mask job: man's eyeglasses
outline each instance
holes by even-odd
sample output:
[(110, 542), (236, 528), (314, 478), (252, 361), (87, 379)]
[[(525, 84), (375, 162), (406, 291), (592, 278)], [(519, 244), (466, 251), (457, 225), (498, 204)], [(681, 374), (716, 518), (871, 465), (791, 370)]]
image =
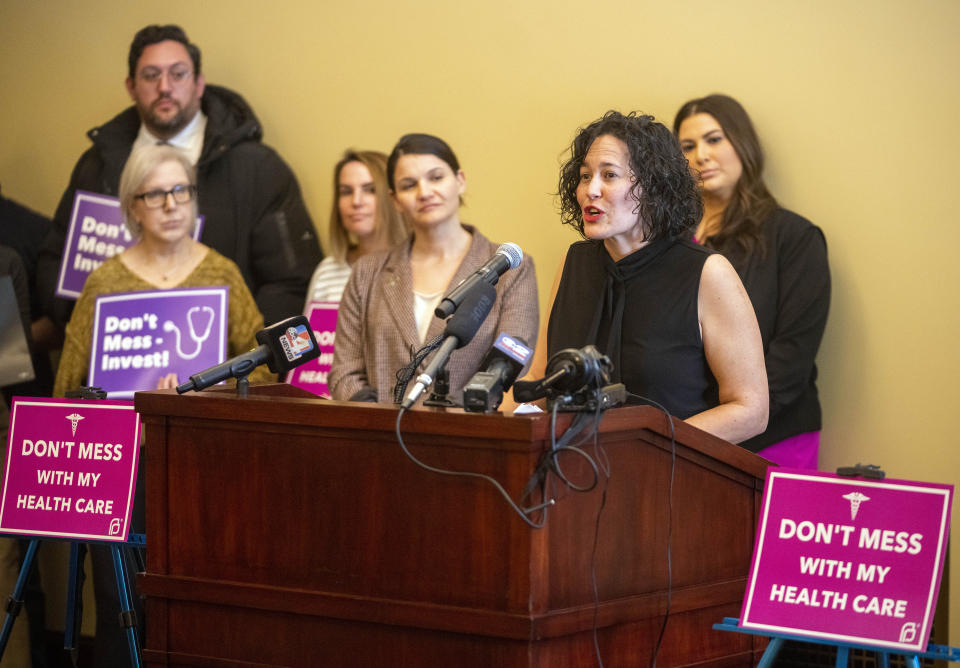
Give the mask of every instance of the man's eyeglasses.
[(147, 208), (160, 208), (165, 204), (167, 197), (172, 195), (174, 200), (178, 204), (184, 204), (189, 202), (197, 195), (197, 187), (194, 185), (178, 185), (169, 190), (165, 191), (161, 189), (157, 189), (135, 195), (133, 199), (141, 199)]
[[(193, 73), (192, 69), (185, 67), (180, 68), (174, 68), (167, 71), (169, 81), (174, 84), (181, 84), (191, 77)], [(158, 82), (163, 74), (163, 70), (149, 66), (138, 73), (139, 78), (146, 83), (151, 84)]]

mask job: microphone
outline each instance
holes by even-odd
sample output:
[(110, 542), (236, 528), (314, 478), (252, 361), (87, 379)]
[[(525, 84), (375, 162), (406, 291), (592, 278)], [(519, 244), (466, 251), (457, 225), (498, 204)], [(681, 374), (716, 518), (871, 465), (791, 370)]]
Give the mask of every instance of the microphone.
[(514, 399), (524, 402), (546, 397), (548, 410), (595, 412), (618, 406), (626, 401), (626, 387), (621, 383), (610, 383), (610, 376), (613, 366), (609, 358), (601, 353), (592, 345), (587, 345), (580, 349), (563, 349), (551, 356), (547, 363), (544, 379), (536, 381), (518, 381), (514, 388)]
[(515, 243), (505, 243), (500, 245), (493, 257), (481, 267), (455, 287), (452, 291), (445, 296), (435, 310), (435, 315), (440, 318), (446, 318), (453, 314), (470, 291), (479, 283), (485, 283), (492, 286), (496, 284), (500, 276), (508, 270), (519, 267), (523, 258), (523, 251)]
[(518, 381), (514, 390), (514, 396), (517, 401), (526, 402), (533, 401), (548, 395), (575, 393), (588, 385), (599, 381), (605, 384), (609, 379), (609, 372), (612, 366), (609, 359), (603, 355), (591, 344), (579, 349), (563, 349), (554, 354), (548, 361), (544, 378), (536, 381)]
[(193, 390), (198, 391), (233, 377), (238, 378), (246, 376), (258, 366), (266, 363), (273, 373), (282, 373), (320, 356), (320, 351), (306, 317), (299, 315), (284, 320), (261, 330), (256, 335), (256, 339), (260, 345), (256, 348), (203, 371), (191, 375), (189, 381), (177, 386), (176, 390), (180, 394)]
[(502, 332), (480, 366), (484, 371), (477, 371), (464, 388), (463, 401), (464, 409), (473, 412), (489, 412), (494, 410), (500, 405), (504, 392), (509, 389), (531, 357), (533, 352), (522, 338), (513, 338)]
[(443, 334), (444, 340), (423, 372), (418, 377), (416, 383), (401, 404), (402, 409), (409, 409), (419, 397), (434, 381), (438, 372), (443, 368), (452, 352), (470, 342), (489, 313), (496, 299), (496, 291), (492, 284), (480, 283), (471, 291), (465, 294), (462, 306), (448, 321)]

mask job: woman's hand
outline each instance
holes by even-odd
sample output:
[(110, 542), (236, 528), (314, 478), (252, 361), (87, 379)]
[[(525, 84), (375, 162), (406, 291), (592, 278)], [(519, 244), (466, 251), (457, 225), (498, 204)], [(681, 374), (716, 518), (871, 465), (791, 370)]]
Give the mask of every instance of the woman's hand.
[(156, 389), (160, 390), (165, 389), (175, 389), (179, 383), (178, 382), (178, 378), (176, 373), (170, 373), (159, 378), (156, 385)]

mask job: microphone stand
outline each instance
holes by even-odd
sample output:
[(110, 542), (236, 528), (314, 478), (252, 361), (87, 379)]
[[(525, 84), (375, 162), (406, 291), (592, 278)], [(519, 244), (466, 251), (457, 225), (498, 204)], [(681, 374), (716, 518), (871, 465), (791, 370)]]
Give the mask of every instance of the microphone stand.
[(245, 398), (248, 396), (249, 388), (249, 383), (248, 374), (244, 374), (241, 376), (237, 377), (236, 394), (238, 397)]
[(428, 399), (424, 400), (424, 405), (428, 406), (443, 407), (455, 407), (458, 405), (448, 398), (449, 388), (449, 373), (445, 367), (438, 371), (432, 391)]

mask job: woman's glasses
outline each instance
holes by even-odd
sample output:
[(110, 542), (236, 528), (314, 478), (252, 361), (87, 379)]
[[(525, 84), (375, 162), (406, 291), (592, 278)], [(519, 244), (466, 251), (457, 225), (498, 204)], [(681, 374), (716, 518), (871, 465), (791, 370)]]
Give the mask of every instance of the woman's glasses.
[(142, 199), (147, 208), (159, 208), (164, 205), (168, 196), (172, 196), (175, 202), (179, 204), (184, 204), (191, 201), (197, 195), (197, 187), (194, 185), (178, 185), (169, 190), (156, 189), (143, 193), (134, 196), (134, 199)]

